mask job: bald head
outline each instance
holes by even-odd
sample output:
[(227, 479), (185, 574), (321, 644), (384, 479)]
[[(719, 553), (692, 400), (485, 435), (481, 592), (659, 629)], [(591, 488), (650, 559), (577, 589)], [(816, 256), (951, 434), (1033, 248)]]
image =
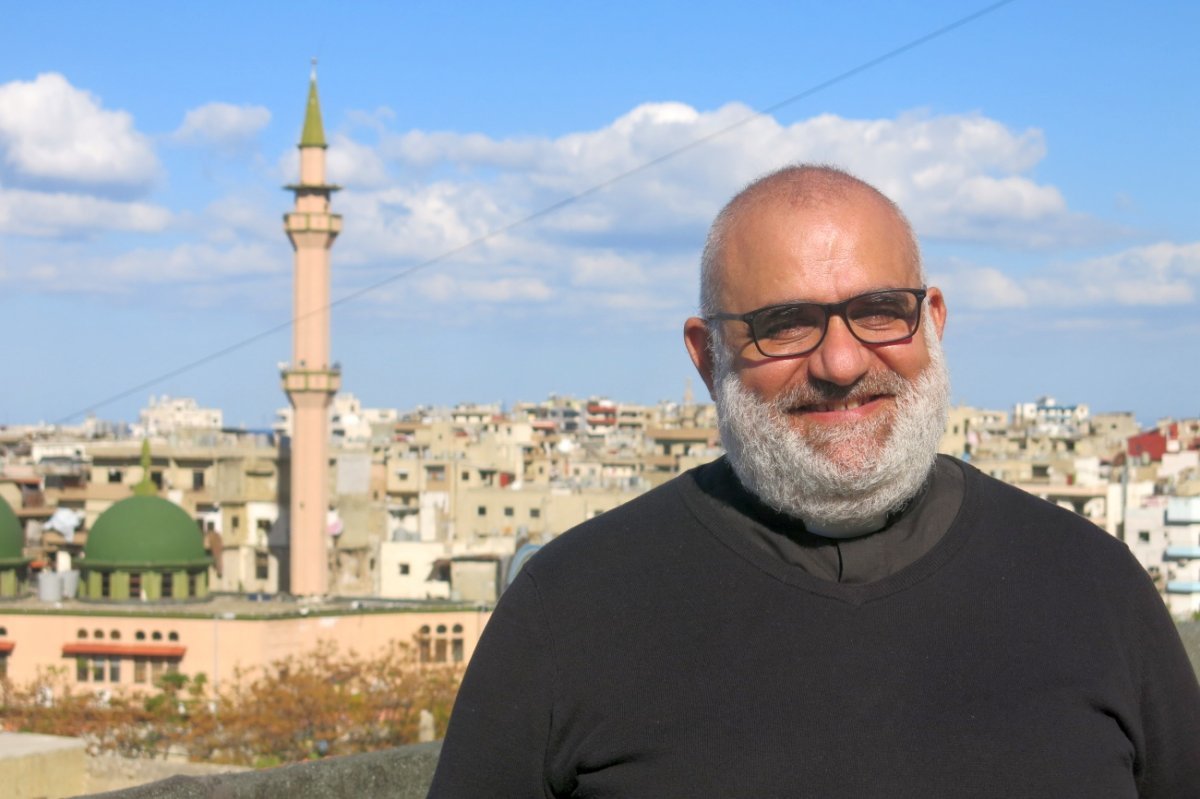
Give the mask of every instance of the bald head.
[(711, 225), (701, 259), (701, 314), (708, 315), (721, 311), (725, 250), (730, 232), (746, 217), (764, 209), (788, 209), (800, 211), (855, 204), (874, 205), (885, 210), (899, 222), (903, 235), (897, 245), (906, 248), (914, 273), (924, 282), (918, 244), (907, 219), (897, 205), (871, 185), (838, 168), (818, 165), (797, 165), (786, 167), (755, 180), (736, 195), (723, 207)]

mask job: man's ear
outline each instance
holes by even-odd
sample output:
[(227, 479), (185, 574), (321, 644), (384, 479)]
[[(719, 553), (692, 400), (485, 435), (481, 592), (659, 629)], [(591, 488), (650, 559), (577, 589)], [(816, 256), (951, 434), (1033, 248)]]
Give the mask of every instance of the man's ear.
[(936, 329), (939, 340), (942, 336), (947, 315), (947, 309), (945, 303), (944, 297), (940, 289), (936, 287), (930, 287), (928, 290), (928, 315), (929, 321), (933, 323)]
[(684, 332), (685, 345), (694, 365), (709, 391), (709, 395), (713, 398), (713, 365), (710, 347), (710, 332), (705, 321), (697, 317), (691, 317), (685, 321)]

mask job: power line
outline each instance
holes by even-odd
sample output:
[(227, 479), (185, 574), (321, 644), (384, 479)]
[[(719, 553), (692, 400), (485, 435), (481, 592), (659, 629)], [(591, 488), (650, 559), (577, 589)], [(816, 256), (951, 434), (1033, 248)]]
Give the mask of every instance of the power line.
[(999, 0), (797, 93), (753, 112), (735, 122), (692, 140), (678, 147), (522, 217), (487, 232), (429, 259), (393, 273), (384, 278), (343, 295), (321, 308), (278, 324), (93, 403), (57, 420), (53, 424), (61, 424), (137, 393), (235, 352), (285, 329), (306, 318), (338, 307), (437, 264), (490, 240), (549, 215), (699, 147), (787, 106), (825, 90), (967, 25), (1002, 8), (1016, 0)]

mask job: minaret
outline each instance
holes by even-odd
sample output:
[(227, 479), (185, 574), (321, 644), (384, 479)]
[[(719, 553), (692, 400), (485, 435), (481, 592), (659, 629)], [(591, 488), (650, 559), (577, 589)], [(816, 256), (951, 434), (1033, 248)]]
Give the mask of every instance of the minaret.
[(328, 409), (340, 385), (340, 368), (330, 362), (330, 249), (342, 226), (342, 216), (330, 213), (330, 197), (339, 187), (325, 183), (326, 146), (316, 84), (316, 62), (314, 58), (304, 124), (300, 142), (300, 183), (285, 187), (296, 195), (294, 210), (284, 215), (284, 227), (294, 249), (293, 361), (282, 373), (283, 385), (293, 409), (290, 466), (290, 592), (297, 596), (315, 596), (327, 593)]

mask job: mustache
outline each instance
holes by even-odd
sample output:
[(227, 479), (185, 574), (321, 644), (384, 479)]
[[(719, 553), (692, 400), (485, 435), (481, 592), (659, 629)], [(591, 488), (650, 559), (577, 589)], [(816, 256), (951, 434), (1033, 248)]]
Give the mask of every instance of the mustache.
[(843, 386), (814, 378), (775, 397), (769, 404), (774, 412), (783, 413), (809, 406), (843, 402), (865, 402), (880, 396), (904, 396), (912, 391), (912, 383), (899, 375), (891, 371), (865, 374), (852, 385)]

